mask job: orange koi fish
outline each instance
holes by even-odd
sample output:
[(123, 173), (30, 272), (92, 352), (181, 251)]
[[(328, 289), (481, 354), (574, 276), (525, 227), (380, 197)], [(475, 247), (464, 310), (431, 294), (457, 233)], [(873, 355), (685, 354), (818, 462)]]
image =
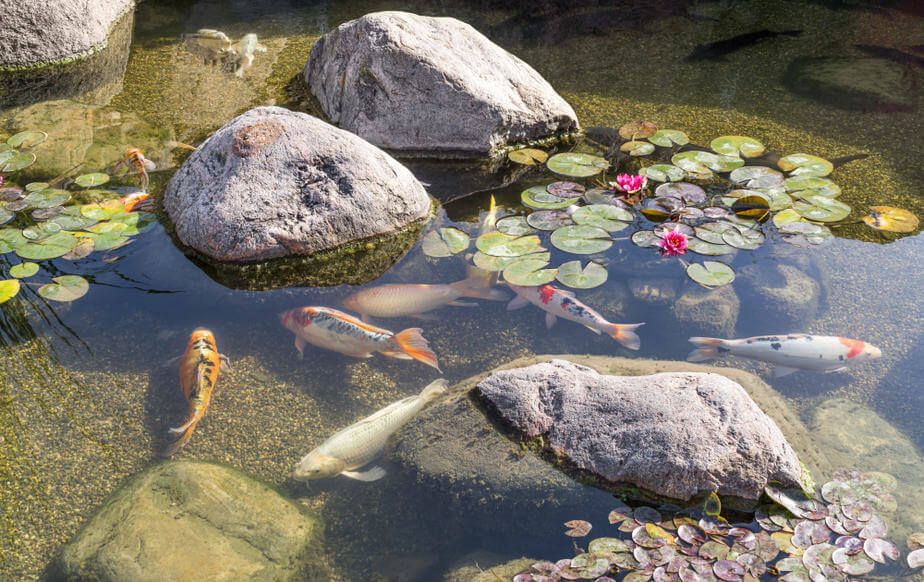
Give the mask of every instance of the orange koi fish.
[(379, 352), (386, 356), (402, 359), (415, 359), (439, 370), (436, 354), (429, 347), (420, 328), (410, 328), (397, 333), (368, 324), (355, 317), (331, 308), (323, 307), (302, 307), (279, 314), (282, 325), (295, 334), (295, 345), (301, 359), (306, 343), (355, 357), (367, 358), (372, 356), (372, 352)]
[(126, 169), (122, 174), (126, 174), (129, 168), (134, 169), (141, 179), (141, 189), (146, 190), (149, 183), (148, 172), (153, 171), (156, 167), (154, 162), (145, 158), (142, 152), (139, 148), (130, 148), (121, 161), (114, 165), (111, 169), (112, 174), (115, 175), (116, 171), (124, 165)]
[(149, 193), (142, 191), (137, 191), (120, 198), (119, 199), (126, 212), (130, 212), (136, 209), (151, 209), (152, 204), (151, 203)]
[(360, 313), (364, 321), (370, 316), (379, 317), (397, 317), (420, 314), (446, 305), (459, 306), (476, 306), (476, 304), (457, 301), (460, 297), (469, 297), (500, 301), (508, 299), (507, 294), (498, 289), (491, 288), (483, 277), (473, 277), (450, 284), (395, 284), (374, 286), (356, 292), (343, 302), (346, 307)]
[(164, 456), (172, 456), (189, 441), (196, 426), (203, 416), (208, 406), (219, 375), (219, 371), (229, 366), (227, 358), (218, 353), (213, 334), (207, 329), (197, 328), (192, 334), (180, 362), (180, 384), (189, 404), (189, 418), (186, 423), (179, 427), (170, 429), (170, 433), (179, 436), (165, 451)]

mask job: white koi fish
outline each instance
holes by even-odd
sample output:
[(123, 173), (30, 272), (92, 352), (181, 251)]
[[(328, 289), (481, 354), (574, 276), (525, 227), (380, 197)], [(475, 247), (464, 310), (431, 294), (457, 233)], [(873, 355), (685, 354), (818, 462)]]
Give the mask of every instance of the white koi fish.
[(558, 317), (579, 323), (597, 334), (604, 333), (615, 339), (628, 349), (638, 350), (640, 346), (640, 340), (634, 330), (645, 324), (620, 324), (610, 323), (598, 313), (575, 298), (573, 293), (547, 285), (539, 287), (527, 287), (507, 284), (519, 295), (508, 304), (507, 309), (512, 310), (520, 308), (532, 303), (546, 312), (546, 324), (548, 328), (552, 327)]
[(295, 345), (301, 358), (306, 343), (355, 357), (365, 358), (372, 357), (372, 352), (379, 352), (387, 356), (402, 359), (416, 359), (439, 370), (437, 357), (429, 348), (420, 328), (410, 328), (397, 333), (370, 325), (352, 316), (334, 309), (325, 307), (302, 307), (285, 312), (279, 315), (282, 325), (295, 334)]
[(498, 289), (490, 288), (484, 277), (475, 277), (450, 284), (393, 284), (376, 286), (360, 290), (349, 297), (343, 302), (346, 307), (361, 314), (364, 321), (370, 316), (377, 317), (397, 317), (420, 314), (446, 305), (459, 306), (477, 306), (477, 304), (457, 301), (460, 297), (469, 297), (500, 301), (508, 299), (508, 295)]
[(256, 34), (252, 33), (248, 33), (243, 36), (240, 42), (231, 46), (239, 53), (239, 58), (235, 73), (235, 76), (242, 77), (245, 70), (253, 65), (254, 56), (256, 52), (266, 52), (266, 47), (262, 45), (258, 44), (258, 39)]
[(830, 336), (817, 336), (805, 334), (763, 336), (729, 340), (714, 338), (692, 337), (688, 340), (698, 347), (688, 355), (687, 361), (698, 362), (729, 355), (762, 361), (775, 364), (774, 375), (778, 377), (787, 375), (798, 370), (809, 370), (829, 372), (841, 372), (860, 363), (881, 357), (881, 349), (859, 340)]
[(373, 465), (362, 471), (355, 470), (370, 464), (384, 453), (388, 438), (420, 412), (426, 405), (445, 392), (447, 383), (446, 379), (439, 379), (430, 384), (418, 395), (408, 397), (393, 403), (370, 416), (336, 433), (300, 460), (294, 471), (294, 478), (305, 481), (334, 476), (339, 474), (363, 481), (374, 481), (384, 476), (386, 472), (381, 466)]

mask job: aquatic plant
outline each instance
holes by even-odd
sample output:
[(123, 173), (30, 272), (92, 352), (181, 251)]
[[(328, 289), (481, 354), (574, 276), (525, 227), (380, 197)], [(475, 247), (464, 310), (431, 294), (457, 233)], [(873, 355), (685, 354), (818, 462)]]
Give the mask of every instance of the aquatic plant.
[[(616, 178), (615, 187), (619, 190), (630, 194), (638, 192), (643, 189), (644, 189), (647, 184), (647, 177), (643, 175), (618, 174)], [(611, 182), (610, 185), (615, 184)]]
[(687, 245), (687, 236), (679, 230), (680, 226), (678, 223), (673, 230), (665, 232), (661, 238), (656, 244), (660, 248), (661, 255), (667, 257), (678, 256), (686, 253)]
[[(545, 561), (534, 563), (531, 571), (516, 575), (512, 582), (549, 582), (584, 579), (600, 582), (615, 582), (619, 575), (623, 582), (665, 581), (712, 582), (719, 580), (734, 582), (754, 581), (771, 576), (785, 582), (810, 582), (841, 581), (871, 572), (876, 563), (885, 564), (900, 557), (895, 545), (885, 539), (887, 527), (878, 511), (892, 511), (897, 507), (890, 491), (897, 483), (889, 474), (840, 470), (818, 492), (799, 490), (785, 490), (772, 486), (766, 487), (768, 502), (759, 507), (751, 524), (734, 525), (721, 516), (722, 504), (717, 494), (711, 492), (700, 507), (672, 511), (671, 517), (652, 507), (619, 505), (608, 514), (608, 522), (618, 530), (614, 535), (590, 540), (585, 551), (576, 545), (577, 555), (553, 562)], [(914, 534), (908, 538), (908, 565), (912, 568), (924, 566), (924, 534)], [(583, 519), (565, 522), (567, 536), (578, 539), (588, 536), (593, 526)]]

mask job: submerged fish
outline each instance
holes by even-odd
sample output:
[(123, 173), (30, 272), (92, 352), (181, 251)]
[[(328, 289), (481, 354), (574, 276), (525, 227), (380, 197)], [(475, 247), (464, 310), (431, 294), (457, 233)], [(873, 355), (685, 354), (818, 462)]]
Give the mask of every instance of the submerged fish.
[(688, 355), (687, 360), (697, 362), (730, 355), (768, 362), (777, 365), (773, 372), (775, 376), (784, 376), (800, 369), (830, 372), (840, 372), (858, 364), (881, 356), (881, 351), (876, 347), (859, 340), (830, 336), (818, 336), (803, 334), (789, 334), (791, 335), (765, 336), (729, 340), (714, 338), (693, 337), (688, 340), (698, 347)]
[(204, 414), (210, 402), (211, 395), (216, 385), (220, 370), (229, 365), (226, 357), (218, 353), (214, 336), (208, 329), (197, 328), (192, 334), (186, 349), (181, 359), (179, 371), (181, 387), (189, 405), (189, 418), (186, 423), (179, 427), (170, 429), (170, 433), (179, 436), (165, 451), (164, 456), (172, 456), (189, 441), (197, 424)]
[(437, 357), (429, 348), (420, 328), (410, 328), (397, 333), (368, 324), (352, 316), (334, 309), (325, 307), (302, 307), (279, 314), (282, 325), (295, 334), (295, 345), (301, 358), (306, 343), (357, 357), (367, 358), (372, 356), (372, 352), (379, 352), (387, 356), (402, 359), (416, 359), (439, 370)]
[(765, 29), (760, 31), (738, 35), (731, 38), (707, 44), (699, 45), (686, 57), (686, 61), (715, 60), (722, 60), (726, 55), (743, 48), (754, 44), (760, 40), (780, 36), (800, 36), (803, 30), (791, 30), (778, 32)]
[(244, 35), (239, 43), (232, 45), (232, 49), (235, 49), (239, 53), (239, 58), (235, 72), (235, 76), (242, 77), (245, 70), (253, 64), (254, 56), (255, 52), (264, 52), (267, 50), (265, 46), (258, 44), (257, 34), (249, 33)]
[(355, 470), (369, 464), (383, 454), (388, 438), (409, 421), (429, 403), (445, 391), (447, 383), (446, 379), (439, 379), (430, 384), (418, 395), (408, 397), (394, 403), (366, 418), (336, 433), (300, 460), (294, 472), (294, 478), (305, 481), (334, 476), (340, 474), (363, 481), (373, 481), (385, 476), (385, 469), (374, 465), (363, 471)]
[(558, 316), (581, 324), (597, 334), (603, 332), (620, 342), (624, 346), (630, 349), (638, 350), (640, 346), (640, 340), (634, 330), (645, 324), (620, 324), (610, 323), (598, 313), (575, 298), (573, 293), (547, 285), (539, 287), (526, 287), (508, 284), (519, 296), (515, 298), (506, 306), (508, 310), (518, 309), (531, 303), (546, 311), (546, 324), (549, 329), (553, 326)]
[(344, 304), (347, 308), (359, 312), (365, 321), (368, 316), (379, 317), (397, 317), (420, 314), (446, 305), (461, 306), (475, 306), (476, 304), (456, 301), (461, 297), (469, 297), (500, 301), (508, 299), (508, 295), (498, 289), (490, 288), (489, 283), (482, 277), (473, 277), (450, 284), (395, 284), (375, 286), (358, 291), (345, 300)]

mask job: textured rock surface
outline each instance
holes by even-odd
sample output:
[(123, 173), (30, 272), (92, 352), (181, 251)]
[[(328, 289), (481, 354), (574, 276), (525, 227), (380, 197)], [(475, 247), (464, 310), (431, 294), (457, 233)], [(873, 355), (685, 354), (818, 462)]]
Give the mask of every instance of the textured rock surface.
[(578, 129), (578, 121), (572, 108), (528, 65), (490, 41), (469, 25), (452, 18), (425, 17), (403, 12), (379, 12), (345, 23), (315, 42), (303, 74), (308, 86), (331, 121), (377, 145), (407, 155), (486, 157), (506, 144), (526, 142)]
[(65, 546), (53, 565), (53, 579), (71, 580), (122, 581), (252, 580), (265, 581), (288, 580), (328, 580), (328, 573), (319, 554), (319, 525), (293, 504), (265, 485), (226, 467), (204, 462), (173, 461), (158, 465), (141, 474), (115, 493), (77, 536)]
[(865, 111), (913, 111), (916, 107), (914, 77), (904, 65), (885, 58), (867, 57), (808, 57), (797, 59), (791, 63), (786, 73), (785, 82), (789, 90), (840, 108)]
[(311, 255), (375, 236), (390, 234), (430, 215), (430, 197), (412, 174), (387, 154), (362, 139), (305, 114), (276, 107), (261, 107), (242, 114), (211, 135), (185, 162), (166, 187), (163, 204), (182, 243), (220, 262), (252, 262), (282, 257)]
[(635, 377), (608, 376), (561, 359), (524, 368), (496, 372), (478, 383), (480, 393), (506, 422), (530, 439), (546, 434), (549, 447), (577, 466), (616, 483), (630, 483), (662, 496), (685, 500), (703, 491), (715, 491), (719, 494), (757, 500), (768, 481), (799, 484), (801, 471), (797, 456), (775, 423), (751, 400), (741, 386), (717, 374), (669, 373)]
[(3, 24), (4, 32), (0, 37), (0, 67), (16, 67), (49, 63), (82, 56), (91, 50), (105, 44), (112, 24), (126, 11), (133, 7), (134, 0), (31, 0), (3, 2)]

